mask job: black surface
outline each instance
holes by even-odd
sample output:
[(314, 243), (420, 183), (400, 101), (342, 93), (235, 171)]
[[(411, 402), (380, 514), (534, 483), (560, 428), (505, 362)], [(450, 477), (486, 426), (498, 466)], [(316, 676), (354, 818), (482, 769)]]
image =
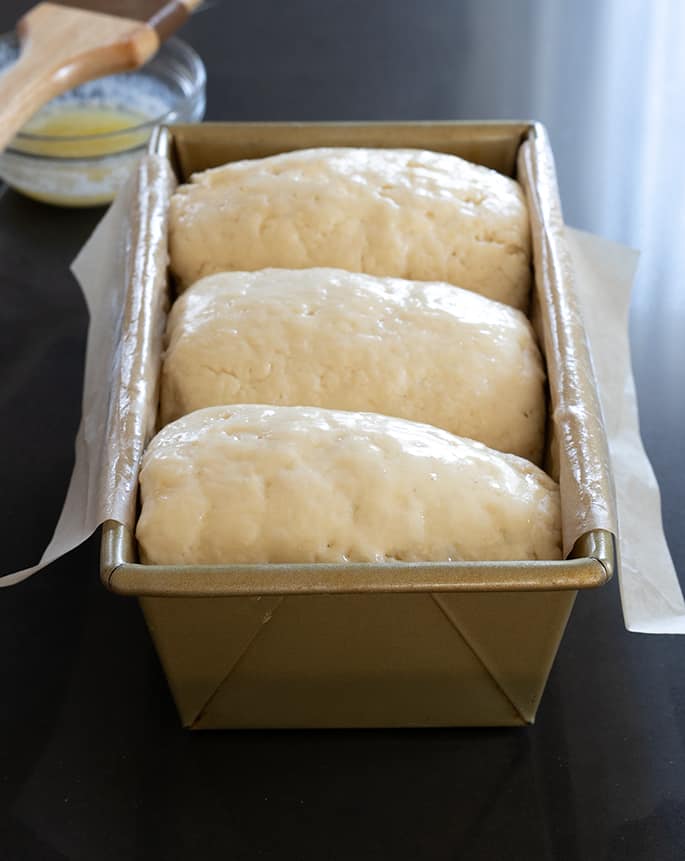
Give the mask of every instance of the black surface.
[[(579, 597), (533, 729), (491, 731), (185, 733), (180, 725), (136, 603), (107, 594), (97, 581), (97, 541), (91, 541), (30, 581), (0, 592), (0, 861), (257, 858), (340, 859), (640, 859), (656, 861), (685, 858), (685, 639), (627, 634), (623, 628), (616, 584)], [(663, 490), (665, 527), (680, 574), (685, 571), (683, 459), (685, 332), (683, 172), (679, 142), (683, 132), (682, 6), (671, 4), (509, 2), (260, 0), (246, 4), (216, 3), (188, 24), (184, 35), (205, 57), (209, 75), (209, 119), (361, 119), (533, 117), (549, 125), (568, 222), (644, 248), (631, 325), (644, 437)], [(87, 312), (68, 265), (102, 212), (66, 211), (31, 203), (6, 190), (0, 199), (0, 406), (3, 568), (8, 571), (35, 561), (49, 536), (71, 470), (73, 438), (78, 422)], [(5, 0), (0, 9), (0, 29), (6, 29), (29, 4)]]

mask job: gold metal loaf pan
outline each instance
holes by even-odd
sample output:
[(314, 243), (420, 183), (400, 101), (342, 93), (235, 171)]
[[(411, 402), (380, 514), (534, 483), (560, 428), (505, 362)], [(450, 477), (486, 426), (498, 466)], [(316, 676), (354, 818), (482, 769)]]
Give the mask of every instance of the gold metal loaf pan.
[[(202, 124), (161, 128), (151, 142), (152, 160), (183, 182), (192, 173), (230, 161), (314, 146), (379, 146), (420, 148), (453, 153), (520, 179), (531, 208), (536, 293), (532, 313), (547, 361), (554, 426), (548, 441), (548, 466), (560, 476), (565, 554), (564, 561), (196, 566), (139, 565), (132, 529), (111, 520), (103, 526), (100, 573), (106, 586), (119, 594), (138, 596), (185, 726), (192, 728), (513, 725), (532, 722), (577, 591), (605, 584), (616, 569), (616, 519), (606, 440), (565, 248), (552, 158), (543, 127), (525, 122), (450, 122), (446, 123), (264, 124)], [(158, 378), (160, 357), (154, 336), (163, 329), (170, 284), (158, 264), (133, 267), (123, 329), (134, 358), (132, 377), (121, 381), (112, 399), (135, 403), (135, 385)], [(164, 259), (166, 232), (168, 194), (141, 183), (130, 251), (149, 261)], [(127, 425), (122, 421), (112, 461), (130, 460), (129, 472), (137, 473), (140, 445), (127, 452)], [(149, 416), (139, 416), (135, 426), (153, 427)]]

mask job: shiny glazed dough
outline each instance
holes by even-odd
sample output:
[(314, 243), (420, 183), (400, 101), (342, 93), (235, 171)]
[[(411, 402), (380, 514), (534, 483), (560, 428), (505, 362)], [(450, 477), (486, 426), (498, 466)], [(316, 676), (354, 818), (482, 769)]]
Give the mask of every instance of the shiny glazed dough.
[(426, 425), (369, 413), (351, 413), (313, 408), (240, 405), (206, 408), (168, 425), (152, 440), (144, 456), (140, 480), (142, 508), (136, 532), (144, 563), (186, 564), (377, 561), (388, 559), (411, 560), (493, 560), (558, 559), (560, 555), (559, 488), (544, 472), (523, 459), (501, 453)]
[(451, 285), (382, 278), (334, 269), (272, 270), (215, 274), (196, 283), (179, 298), (170, 314), (162, 376), (161, 419), (163, 424), (205, 406), (239, 403), (321, 406), (334, 409), (371, 411), (426, 422), (537, 462), (542, 454), (545, 410), (543, 365), (530, 324), (520, 311)]
[(190, 183), (180, 187), (171, 199), (169, 232), (171, 267), (183, 287), (216, 271), (331, 266), (351, 271), (420, 280), (449, 282), (525, 310), (530, 287), (530, 242), (528, 212), (523, 194), (517, 182), (496, 172), (451, 155), (419, 150), (393, 149), (327, 148), (302, 150), (261, 159), (240, 161), (193, 175)]

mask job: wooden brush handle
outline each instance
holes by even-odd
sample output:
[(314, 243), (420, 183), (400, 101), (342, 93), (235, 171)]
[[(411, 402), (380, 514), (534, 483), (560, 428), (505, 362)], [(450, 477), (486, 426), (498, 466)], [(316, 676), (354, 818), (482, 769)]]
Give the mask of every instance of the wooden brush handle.
[(200, 4), (202, 0), (59, 0), (60, 5), (81, 8), (87, 7), (91, 11), (117, 17), (145, 22), (154, 28), (162, 40), (166, 38), (183, 24), (186, 19)]
[(160, 43), (160, 38), (153, 25), (142, 21), (49, 3), (41, 3), (28, 12), (20, 21), (17, 28), (21, 44), (21, 53), (18, 62), (0, 77), (0, 150), (4, 148), (30, 117), (51, 98), (88, 80), (138, 67), (156, 52)]

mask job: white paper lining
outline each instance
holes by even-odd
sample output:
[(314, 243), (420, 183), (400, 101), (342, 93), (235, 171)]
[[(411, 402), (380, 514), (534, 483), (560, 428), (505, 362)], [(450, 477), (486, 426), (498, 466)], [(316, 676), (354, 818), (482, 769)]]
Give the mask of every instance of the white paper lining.
[(135, 173), (121, 191), (73, 263), (72, 270), (82, 289), (90, 316), (82, 400), (82, 417), (75, 441), (75, 463), (61, 514), (51, 540), (37, 565), (0, 577), (0, 586), (11, 586), (28, 578), (80, 545), (107, 519), (121, 520), (123, 512), (117, 510), (115, 501), (103, 498), (100, 477), (104, 473), (106, 458), (105, 445), (111, 377), (126, 282), (126, 218), (130, 208), (135, 181)]
[(685, 602), (663, 532), (659, 488), (640, 436), (636, 395), (631, 366), (628, 333), (630, 291), (637, 265), (638, 253), (632, 250), (580, 231), (567, 229), (566, 236), (576, 273), (576, 281), (603, 409), (616, 487), (620, 541), (619, 583), (625, 624), (629, 631), (645, 633), (685, 633)]

